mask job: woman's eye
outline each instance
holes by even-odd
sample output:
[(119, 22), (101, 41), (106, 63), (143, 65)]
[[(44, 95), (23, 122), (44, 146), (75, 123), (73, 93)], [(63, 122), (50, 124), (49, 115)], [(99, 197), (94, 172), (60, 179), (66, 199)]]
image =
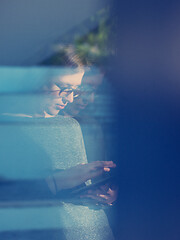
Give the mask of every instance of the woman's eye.
[(70, 89), (67, 89), (63, 90), (63, 92), (72, 92), (72, 90)]

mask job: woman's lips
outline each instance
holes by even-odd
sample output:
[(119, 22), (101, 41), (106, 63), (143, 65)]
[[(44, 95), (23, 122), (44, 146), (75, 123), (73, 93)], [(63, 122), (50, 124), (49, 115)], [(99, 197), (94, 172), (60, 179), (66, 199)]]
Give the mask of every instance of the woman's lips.
[(61, 105), (57, 104), (56, 107), (58, 110), (64, 109), (66, 105)]

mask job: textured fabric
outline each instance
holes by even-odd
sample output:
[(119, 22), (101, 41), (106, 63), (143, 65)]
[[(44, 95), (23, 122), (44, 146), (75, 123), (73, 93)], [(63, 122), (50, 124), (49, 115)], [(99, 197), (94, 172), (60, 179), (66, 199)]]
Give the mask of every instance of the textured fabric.
[[(18, 118), (15, 122), (11, 118), (10, 122), (1, 127), (4, 139), (0, 141), (4, 149), (1, 149), (1, 157), (3, 160), (0, 164), (0, 175), (6, 177), (16, 179), (30, 179), (41, 178), (46, 176), (53, 171), (57, 169), (65, 169), (87, 161), (82, 135), (79, 125), (74, 119), (60, 117), (45, 119), (30, 119)], [(46, 228), (49, 222), (50, 228), (56, 228), (62, 229), (67, 240), (83, 240), (87, 239), (94, 240), (109, 240), (114, 239), (105, 214), (103, 210), (92, 210), (85, 206), (78, 205), (74, 205), (70, 203), (60, 202), (59, 207), (45, 209), (42, 211), (34, 210), (34, 214), (31, 218), (32, 222), (33, 217), (40, 228)], [(26, 220), (26, 214), (24, 210), (23, 217)], [(30, 228), (31, 222), (29, 222), (28, 229)]]

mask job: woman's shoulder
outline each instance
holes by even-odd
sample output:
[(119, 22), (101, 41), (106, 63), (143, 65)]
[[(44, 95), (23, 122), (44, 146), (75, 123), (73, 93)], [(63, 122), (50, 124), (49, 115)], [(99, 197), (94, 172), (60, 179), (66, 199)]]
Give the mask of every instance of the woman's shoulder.
[(79, 125), (78, 121), (71, 117), (59, 116), (47, 118), (39, 117), (33, 117), (31, 118), (23, 116), (16, 116), (4, 115), (0, 115), (0, 124), (3, 125), (14, 125), (23, 127), (24, 126), (29, 126), (34, 127), (32, 126), (50, 127), (56, 127), (64, 129), (80, 129), (80, 125)]
[(77, 120), (73, 118), (68, 116), (63, 116), (59, 115), (55, 117), (54, 120), (55, 121), (57, 121), (59, 123), (71, 124), (75, 126), (80, 126)]

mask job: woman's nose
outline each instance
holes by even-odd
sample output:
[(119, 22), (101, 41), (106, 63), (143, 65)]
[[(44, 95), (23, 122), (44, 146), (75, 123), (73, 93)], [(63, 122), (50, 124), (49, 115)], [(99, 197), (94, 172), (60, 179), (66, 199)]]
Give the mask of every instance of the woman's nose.
[(66, 97), (66, 100), (70, 103), (72, 103), (74, 98), (73, 96), (73, 92), (69, 93)]

